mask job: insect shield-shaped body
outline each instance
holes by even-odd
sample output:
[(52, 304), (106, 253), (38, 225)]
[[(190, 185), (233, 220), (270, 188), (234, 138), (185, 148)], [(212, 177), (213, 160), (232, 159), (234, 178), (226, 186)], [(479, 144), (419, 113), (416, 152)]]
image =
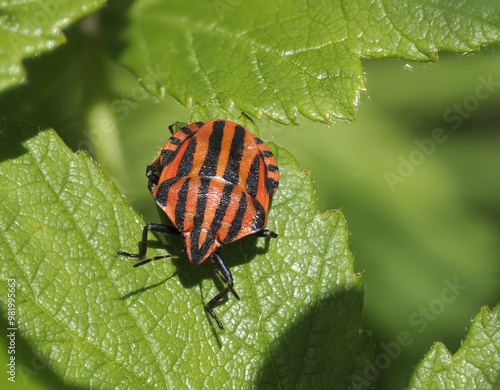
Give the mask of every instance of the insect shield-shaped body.
[[(120, 251), (120, 255), (141, 259), (145, 257), (147, 246), (147, 232), (151, 230), (169, 234), (180, 234), (185, 241), (188, 258), (194, 266), (210, 259), (217, 273), (227, 286), (206, 305), (207, 310), (222, 330), (223, 326), (213, 311), (213, 307), (230, 291), (238, 300), (239, 298), (233, 288), (233, 278), (218, 251), (223, 245), (249, 235), (264, 237), (278, 237), (275, 233), (265, 229), (270, 198), (274, 195), (279, 183), (279, 173), (277, 163), (272, 153), (264, 143), (243, 127), (235, 123), (222, 120), (215, 120), (208, 122), (197, 122), (184, 127), (175, 132), (162, 149), (160, 157), (147, 167), (148, 187), (158, 205), (167, 215), (175, 227), (157, 224), (149, 224), (144, 228), (143, 237), (139, 254), (131, 254)], [(140, 261), (136, 266), (168, 256), (160, 256)]]

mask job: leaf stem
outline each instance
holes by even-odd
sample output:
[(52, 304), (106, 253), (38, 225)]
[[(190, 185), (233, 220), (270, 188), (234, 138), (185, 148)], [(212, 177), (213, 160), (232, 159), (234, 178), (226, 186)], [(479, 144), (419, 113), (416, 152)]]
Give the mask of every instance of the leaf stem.
[(96, 13), (87, 17), (80, 23), (85, 38), (85, 98), (86, 102), (85, 117), (86, 128), (84, 132), (91, 144), (90, 151), (100, 164), (105, 173), (123, 190), (126, 186), (126, 177), (124, 173), (124, 158), (119, 135), (119, 127), (115, 116), (110, 107), (111, 93), (109, 88), (107, 58), (105, 40), (100, 22), (100, 14)]

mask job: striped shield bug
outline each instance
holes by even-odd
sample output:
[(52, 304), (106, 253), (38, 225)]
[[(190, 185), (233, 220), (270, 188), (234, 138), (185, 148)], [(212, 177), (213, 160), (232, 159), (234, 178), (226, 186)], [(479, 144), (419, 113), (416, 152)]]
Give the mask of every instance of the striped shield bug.
[(144, 259), (147, 251), (147, 237), (149, 230), (170, 235), (180, 235), (184, 240), (186, 253), (192, 265), (199, 265), (209, 258), (217, 274), (227, 286), (207, 303), (206, 309), (216, 322), (219, 328), (223, 330), (223, 326), (213, 310), (217, 303), (230, 292), (239, 300), (240, 298), (233, 288), (233, 278), (219, 251), (223, 245), (250, 235), (261, 237), (277, 237), (276, 233), (266, 229), (269, 203), (278, 186), (279, 180), (279, 172), (276, 160), (269, 148), (258, 138), (253, 136), (247, 129), (233, 122), (222, 120), (214, 120), (207, 122), (198, 122), (185, 126), (174, 132), (173, 125), (169, 128), (172, 135), (164, 146), (158, 159), (147, 167), (148, 188), (158, 205), (168, 217), (174, 226), (150, 223), (144, 227), (139, 253), (134, 255), (120, 250), (117, 254), (140, 260), (134, 267), (140, 266), (152, 261), (171, 256), (167, 255)]

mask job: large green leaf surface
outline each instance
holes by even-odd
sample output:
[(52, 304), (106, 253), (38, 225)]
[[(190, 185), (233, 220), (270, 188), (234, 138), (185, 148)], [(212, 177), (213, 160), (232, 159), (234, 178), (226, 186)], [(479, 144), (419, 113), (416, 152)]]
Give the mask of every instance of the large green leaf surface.
[(62, 1), (52, 0), (34, 0), (30, 1), (16, 0), (7, 0), (0, 3), (0, 90), (25, 80), (25, 72), (20, 62), (26, 58), (35, 56), (54, 48), (65, 41), (62, 29), (81, 17), (90, 13), (104, 4), (105, 0)]
[[(219, 331), (205, 311), (203, 305), (223, 287), (208, 263), (194, 268), (183, 254), (133, 269), (131, 260), (115, 256), (117, 250), (136, 251), (144, 222), (127, 205), (118, 190), (106, 179), (93, 161), (84, 153), (73, 154), (52, 130), (38, 130), (19, 122), (1, 121), (0, 133), (0, 276), (2, 313), (6, 315), (7, 279), (16, 279), (16, 317), (18, 332), (66, 383), (88, 388), (111, 389), (122, 388), (271, 388), (371, 388), (369, 381), (358, 381), (370, 366), (372, 347), (370, 336), (359, 329), (363, 295), (361, 277), (353, 272), (352, 255), (348, 247), (348, 234), (342, 213), (335, 211), (318, 214), (310, 173), (299, 171), (295, 162), (285, 150), (272, 147), (279, 162), (282, 180), (269, 214), (270, 228), (279, 234), (278, 239), (247, 238), (225, 248), (222, 253), (232, 271), (241, 302), (230, 297), (215, 308), (225, 327), (225, 331)], [(149, 256), (164, 253), (165, 244), (151, 235)], [(169, 247), (180, 248), (182, 243), (169, 239)]]
[(480, 389), (484, 390), (493, 389), (498, 389), (500, 385), (500, 305), (497, 305), (492, 312), (484, 306), (474, 319), (464, 342), (458, 351), (452, 356), (442, 343), (436, 343), (414, 370), (410, 379), (408, 389)]
[(332, 117), (353, 119), (360, 92), (366, 89), (360, 57), (396, 57), (421, 61), (436, 60), (438, 50), (465, 52), (477, 50), (479, 45), (500, 41), (500, 3), (493, 1), (455, 0), (411, 1), (390, 0), (386, 1), (369, 0), (337, 1), (325, 0), (303, 1), (295, 0), (215, 1), (137, 0), (125, 11), (125, 3), (114, 3), (114, 20), (119, 21), (120, 42), (126, 44), (120, 54), (121, 62), (134, 71), (148, 90), (159, 97), (168, 92), (185, 105), (210, 103), (229, 108), (232, 104), (255, 116), (265, 115), (283, 123), (297, 122), (298, 113), (316, 121), (329, 122)]

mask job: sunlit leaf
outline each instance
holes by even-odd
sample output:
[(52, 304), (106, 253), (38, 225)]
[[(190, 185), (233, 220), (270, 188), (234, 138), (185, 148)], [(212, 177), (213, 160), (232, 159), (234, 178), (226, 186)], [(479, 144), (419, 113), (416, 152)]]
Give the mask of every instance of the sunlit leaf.
[[(334, 211), (318, 214), (310, 174), (299, 171), (296, 163), (286, 151), (272, 146), (279, 162), (282, 180), (269, 214), (270, 227), (280, 235), (277, 239), (247, 238), (228, 246), (221, 252), (233, 273), (241, 302), (230, 297), (215, 308), (226, 329), (221, 333), (204, 310), (204, 304), (222, 288), (209, 263), (194, 268), (183, 254), (134, 269), (131, 260), (116, 256), (117, 250), (136, 251), (144, 223), (127, 205), (119, 192), (104, 176), (92, 160), (84, 153), (73, 154), (51, 129), (38, 131), (25, 124), (3, 121), (0, 128), (0, 255), (0, 282), (6, 291), (9, 278), (16, 282), (16, 323), (19, 332), (66, 382), (88, 388), (110, 389), (123, 388), (249, 388), (349, 388), (371, 363), (372, 347), (370, 335), (359, 330), (363, 293), (360, 275), (353, 273), (352, 255), (348, 247), (348, 234), (342, 213)], [(164, 253), (163, 244), (151, 236), (149, 255)], [(7, 295), (0, 294), (2, 312), (6, 315)], [(356, 383), (358, 388), (371, 388), (371, 382)], [(182, 247), (180, 241), (168, 240), (173, 247)]]

